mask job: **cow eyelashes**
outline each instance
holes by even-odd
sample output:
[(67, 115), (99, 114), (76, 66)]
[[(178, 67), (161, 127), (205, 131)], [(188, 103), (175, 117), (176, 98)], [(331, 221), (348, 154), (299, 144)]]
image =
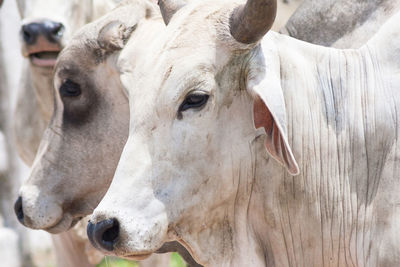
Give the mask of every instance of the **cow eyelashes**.
[(207, 102), (209, 98), (209, 95), (203, 92), (193, 92), (186, 96), (185, 100), (183, 101), (179, 107), (178, 112), (182, 112), (192, 108), (200, 108), (204, 106)]
[(59, 89), (60, 95), (64, 97), (75, 97), (80, 95), (81, 93), (81, 88), (79, 84), (72, 81), (73, 80), (67, 79), (62, 83), (62, 84)]

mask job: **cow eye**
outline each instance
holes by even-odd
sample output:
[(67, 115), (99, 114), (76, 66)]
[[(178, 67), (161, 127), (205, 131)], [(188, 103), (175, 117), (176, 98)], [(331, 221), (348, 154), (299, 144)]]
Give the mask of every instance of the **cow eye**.
[(61, 96), (66, 97), (75, 97), (80, 95), (81, 93), (81, 89), (79, 84), (72, 81), (73, 80), (67, 79), (62, 84), (59, 89)]
[(181, 112), (193, 108), (199, 108), (205, 105), (207, 102), (209, 98), (209, 95), (205, 93), (201, 92), (197, 92), (189, 94), (181, 104), (178, 111)]

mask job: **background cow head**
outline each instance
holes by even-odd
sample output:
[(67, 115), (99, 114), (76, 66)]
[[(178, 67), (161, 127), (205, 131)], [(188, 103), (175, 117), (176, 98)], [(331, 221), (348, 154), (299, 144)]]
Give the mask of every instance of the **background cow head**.
[[(66, 45), (76, 31), (84, 25), (94, 20), (113, 8), (121, 0), (71, 0), (67, 1), (57, 0), (52, 1), (40, 0), (17, 0), (18, 7), (22, 20), (21, 31), (20, 29), (22, 55), (28, 59), (32, 78), (35, 90), (35, 95), (38, 99), (43, 116), (48, 120), (50, 118), (53, 106), (52, 79), (53, 68), (56, 62), (57, 57), (62, 48)], [(27, 79), (28, 73), (23, 73), (23, 79)]]
[[(275, 16), (276, 1), (249, 1), (245, 7), (229, 1), (197, 1), (177, 10), (173, 8), (180, 5), (176, 3), (162, 12), (165, 20), (169, 23), (166, 29), (143, 55), (133, 52), (125, 57), (136, 58), (138, 68), (122, 75), (121, 79), (129, 94), (131, 120), (129, 137), (110, 188), (92, 216), (95, 231), (88, 233), (98, 244), (120, 256), (145, 255), (154, 251), (166, 240), (175, 239), (187, 244), (199, 261), (205, 263), (218, 260), (222, 257), (231, 258), (223, 251), (225, 239), (220, 235), (232, 238), (232, 233), (220, 231), (238, 206), (247, 203), (255, 174), (255, 157), (262, 150), (263, 160), (271, 166), (271, 175), (274, 170), (282, 171), (281, 162), (293, 176), (298, 173), (298, 167), (287, 140), (285, 107), (279, 79), (279, 58), (271, 56), (266, 64), (260, 52), (258, 42), (270, 28)], [(199, 243), (213, 244), (207, 256), (201, 255), (205, 247), (199, 248)], [(257, 131), (254, 125), (265, 129), (266, 138), (263, 146), (263, 130)], [(169, 5), (169, 1), (161, 1), (160, 6)]]

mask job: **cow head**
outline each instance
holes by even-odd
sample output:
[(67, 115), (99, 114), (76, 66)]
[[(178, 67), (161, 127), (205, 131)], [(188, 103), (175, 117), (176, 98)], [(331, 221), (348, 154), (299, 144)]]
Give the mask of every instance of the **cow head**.
[(66, 1), (54, 0), (56, 1), (34, 0), (29, 1), (25, 0), (17, 0), (17, 2), (20, 14), (23, 19), (21, 30), (22, 53), (25, 57), (29, 57), (32, 66), (37, 67), (50, 68), (54, 67), (58, 53), (66, 44), (74, 32), (84, 25), (105, 13), (113, 7), (119, 0), (90, 0), (80, 1), (76, 0)]
[(82, 217), (91, 213), (107, 190), (112, 178), (128, 134), (129, 117), (128, 100), (120, 81), (119, 69), (125, 66), (116, 67), (119, 52), (129, 39), (139, 47), (145, 46), (160, 27), (164, 27), (161, 19), (157, 19), (158, 11), (152, 5), (145, 1), (132, 0), (127, 2), (100, 19), (82, 28), (60, 54), (55, 70), (54, 82), (55, 96), (55, 110), (49, 125), (45, 132), (29, 178), (25, 181), (20, 191), (20, 196), (15, 206), (15, 210), (21, 223), (30, 228), (47, 230), (53, 234), (68, 230)]
[[(120, 256), (145, 255), (153, 252), (166, 240), (174, 239), (186, 243), (200, 262), (210, 262), (199, 254), (208, 248), (198, 246), (199, 238), (215, 250), (210, 257), (228, 257), (219, 248), (225, 247), (218, 238), (218, 228), (224, 225), (226, 211), (235, 205), (238, 194), (250, 194), (249, 190), (243, 193), (243, 189), (254, 174), (255, 143), (262, 138), (264, 132), (254, 127), (266, 129), (265, 146), (261, 146), (270, 164), (281, 171), (283, 165), (291, 175), (297, 174), (298, 168), (287, 139), (286, 126), (286, 110), (280, 83), (279, 60), (277, 54), (271, 53), (271, 58), (264, 59), (258, 42), (270, 28), (276, 12), (276, 1), (249, 1), (244, 7), (230, 1), (195, 1), (178, 10), (170, 8), (163, 13), (165, 21), (169, 23), (165, 31), (149, 47), (143, 55), (130, 54), (130, 58), (136, 58), (139, 68), (121, 75), (122, 84), (128, 89), (131, 119), (129, 137), (122, 154), (115, 176), (107, 193), (93, 214), (88, 234), (96, 243)], [(181, 6), (175, 3), (171, 7)]]

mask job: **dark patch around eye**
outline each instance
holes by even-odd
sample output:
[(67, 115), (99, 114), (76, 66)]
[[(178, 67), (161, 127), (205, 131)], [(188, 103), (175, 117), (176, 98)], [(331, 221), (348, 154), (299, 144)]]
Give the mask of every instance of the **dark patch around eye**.
[[(93, 120), (93, 117), (97, 111), (99, 104), (99, 96), (96, 90), (99, 90), (94, 83), (93, 83), (85, 77), (79, 77), (81, 78), (73, 77), (77, 80), (85, 82), (79, 84), (80, 92), (78, 96), (71, 97), (71, 96), (66, 97), (62, 97), (63, 107), (63, 127), (78, 127), (83, 125)], [(74, 89), (68, 88), (72, 90), (70, 93), (75, 94), (75, 85), (73, 85)], [(73, 84), (69, 84), (69, 86)]]

